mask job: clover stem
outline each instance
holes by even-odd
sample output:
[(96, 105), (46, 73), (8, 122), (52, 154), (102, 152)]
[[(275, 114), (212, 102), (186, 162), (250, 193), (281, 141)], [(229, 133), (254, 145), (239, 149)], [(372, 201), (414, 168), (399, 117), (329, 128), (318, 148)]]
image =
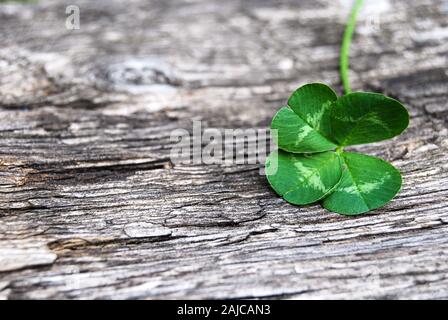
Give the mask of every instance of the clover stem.
[(350, 46), (355, 28), (357, 17), (361, 7), (363, 3), (363, 0), (356, 0), (352, 8), (351, 13), (344, 32), (340, 54), (340, 74), (345, 94), (350, 94), (351, 90), (349, 79), (349, 52)]

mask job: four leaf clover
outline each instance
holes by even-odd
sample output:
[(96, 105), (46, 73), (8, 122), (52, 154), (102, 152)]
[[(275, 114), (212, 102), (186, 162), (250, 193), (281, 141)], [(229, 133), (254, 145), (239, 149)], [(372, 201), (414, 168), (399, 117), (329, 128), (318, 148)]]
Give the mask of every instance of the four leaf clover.
[(271, 128), (279, 149), (271, 153), (266, 161), (266, 174), (271, 187), (288, 202), (298, 205), (310, 204), (319, 201), (328, 210), (346, 215), (357, 215), (381, 207), (392, 199), (400, 190), (402, 182), (400, 172), (388, 162), (378, 158), (362, 154), (343, 151), (344, 147), (348, 146), (382, 141), (398, 135), (406, 129), (409, 123), (409, 115), (405, 107), (398, 101), (378, 93), (354, 92), (338, 97), (332, 88), (320, 83), (311, 83), (303, 86), (296, 90), (288, 100), (288, 106), (282, 107), (273, 118)]

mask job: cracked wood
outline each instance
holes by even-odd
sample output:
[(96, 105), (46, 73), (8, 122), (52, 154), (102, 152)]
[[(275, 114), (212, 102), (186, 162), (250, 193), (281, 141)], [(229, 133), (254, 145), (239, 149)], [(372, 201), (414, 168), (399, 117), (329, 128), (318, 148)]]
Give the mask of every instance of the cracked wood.
[[(404, 185), (398, 196), (385, 207), (352, 219), (328, 212), (318, 205), (298, 207), (288, 204), (271, 190), (265, 178), (259, 175), (259, 165), (173, 165), (170, 160), (170, 131), (180, 128), (192, 131), (192, 120), (202, 120), (203, 128), (267, 128), (274, 114), (300, 84), (317, 81), (327, 83), (342, 92), (338, 72), (339, 44), (349, 9), (347, 1), (252, 1), (115, 1), (109, 2), (40, 0), (32, 4), (0, 4), (0, 262), (0, 299), (29, 298), (110, 298), (119, 299), (196, 298), (448, 298), (448, 80), (447, 1), (385, 1), (369, 8), (381, 18), (377, 26), (369, 21), (372, 11), (361, 12), (351, 54), (353, 90), (378, 91), (402, 101), (411, 113), (411, 127), (402, 135), (389, 141), (349, 149), (389, 160), (403, 173)], [(81, 30), (65, 30), (65, 6), (76, 4), (81, 8)]]

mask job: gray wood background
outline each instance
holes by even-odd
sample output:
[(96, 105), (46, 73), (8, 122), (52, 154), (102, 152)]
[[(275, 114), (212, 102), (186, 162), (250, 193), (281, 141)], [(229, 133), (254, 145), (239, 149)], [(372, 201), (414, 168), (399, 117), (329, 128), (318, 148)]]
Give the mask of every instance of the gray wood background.
[[(390, 141), (352, 148), (390, 161), (402, 171), (404, 183), (401, 193), (387, 206), (363, 216), (348, 218), (324, 210), (318, 205), (299, 207), (286, 203), (269, 188), (257, 165), (174, 165), (169, 159), (171, 130), (181, 128), (191, 131), (193, 120), (202, 120), (203, 127), (226, 128), (267, 128), (273, 115), (297, 86), (313, 81), (326, 82), (341, 91), (338, 69), (339, 44), (351, 1), (322, 0), (282, 1), (267, 0), (91, 1), (60, 1), (40, 0), (35, 4), (0, 4), (0, 298), (100, 298), (129, 299), (190, 298), (448, 298), (448, 1), (426, 0), (369, 0), (361, 14), (351, 53), (353, 89), (381, 92), (401, 100), (410, 109), (411, 125), (404, 134)], [(77, 4), (81, 10), (81, 29), (66, 30), (66, 5)]]

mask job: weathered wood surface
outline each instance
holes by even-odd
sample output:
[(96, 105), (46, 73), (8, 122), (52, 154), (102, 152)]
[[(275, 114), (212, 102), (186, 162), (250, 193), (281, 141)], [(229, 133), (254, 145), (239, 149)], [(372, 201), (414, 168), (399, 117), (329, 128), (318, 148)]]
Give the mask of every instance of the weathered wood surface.
[[(319, 206), (294, 207), (276, 196), (254, 165), (172, 165), (169, 158), (171, 129), (192, 129), (192, 119), (202, 120), (204, 127), (231, 128), (265, 128), (293, 89), (306, 82), (319, 81), (341, 88), (337, 71), (339, 43), (351, 1), (163, 1), (39, 1), (37, 5), (0, 4), (0, 298), (405, 298), (448, 298), (448, 1), (425, 0), (373, 1), (361, 15), (352, 50), (353, 89), (379, 91), (404, 101), (413, 117), (407, 132), (391, 141), (353, 148), (392, 161), (403, 173), (405, 183), (399, 196), (383, 208), (360, 217), (348, 218), (327, 212)], [(81, 6), (81, 29), (70, 31), (65, 29), (65, 7), (71, 3)]]

